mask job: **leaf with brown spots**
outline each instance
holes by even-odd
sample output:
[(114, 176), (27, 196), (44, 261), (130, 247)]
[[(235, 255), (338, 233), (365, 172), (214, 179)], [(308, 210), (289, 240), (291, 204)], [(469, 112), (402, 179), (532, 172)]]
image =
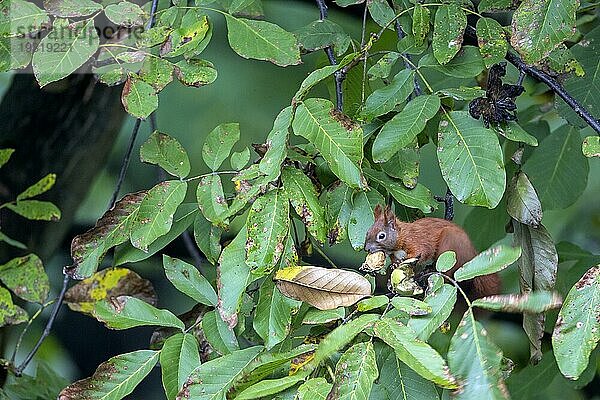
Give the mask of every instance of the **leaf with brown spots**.
[(247, 219), (248, 235), (246, 245), (246, 263), (257, 277), (268, 274), (274, 269), (280, 258), (284, 250), (284, 242), (288, 233), (290, 228), (289, 209), (289, 200), (286, 192), (281, 189), (274, 189), (259, 197), (252, 205)]
[(146, 195), (145, 191), (127, 194), (120, 200), (98, 220), (93, 228), (82, 234), (78, 235), (72, 240), (71, 247), (71, 256), (74, 262), (72, 266), (66, 269), (66, 273), (74, 279), (82, 279), (90, 277), (97, 269), (100, 263), (109, 249), (126, 241), (129, 237), (135, 219), (141, 203)]
[(217, 296), (213, 288), (206, 278), (200, 272), (196, 267), (181, 260), (163, 254), (163, 264), (167, 278), (180, 291), (201, 304), (217, 306)]
[(554, 352), (561, 373), (566, 377), (573, 380), (578, 379), (588, 365), (590, 355), (600, 340), (600, 264), (591, 267), (575, 285), (570, 290), (559, 313), (552, 337)]
[(334, 377), (334, 384), (329, 393), (327, 400), (345, 399), (368, 400), (373, 384), (378, 375), (375, 353), (371, 341), (356, 343), (343, 353), (336, 365)]
[(444, 359), (431, 347), (426, 343), (417, 338), (413, 330), (398, 321), (388, 318), (382, 318), (376, 322), (373, 328), (374, 333), (394, 350), (397, 358), (423, 377), (441, 387), (453, 389), (458, 387), (457, 381), (451, 373)]
[(159, 183), (149, 190), (140, 205), (132, 229), (130, 237), (132, 245), (140, 250), (147, 251), (149, 245), (153, 243), (157, 238), (166, 234), (171, 229), (175, 212), (184, 199), (187, 191), (187, 182), (171, 180)]
[(0, 286), (0, 328), (9, 325), (16, 325), (28, 321), (28, 316), (25, 310), (18, 306), (13, 303), (10, 292), (6, 289)]
[(71, 287), (67, 292), (65, 296), (65, 302), (71, 310), (81, 312), (87, 314), (92, 314), (96, 303), (105, 299), (125, 295), (132, 296), (144, 301), (152, 305), (157, 305), (157, 296), (155, 291), (151, 282), (141, 277), (135, 272), (125, 268), (108, 268), (96, 273), (91, 277), (84, 280)]
[(518, 221), (534, 228), (538, 227), (542, 220), (543, 213), (541, 204), (536, 191), (525, 173), (521, 171), (512, 180), (507, 189), (506, 196), (508, 214)]
[(438, 8), (435, 14), (434, 27), (432, 45), (433, 53), (437, 61), (443, 65), (448, 63), (458, 52), (462, 47), (464, 31), (467, 25), (467, 18), (464, 11), (461, 9), (460, 4), (452, 3), (447, 5), (443, 5)]
[(285, 193), (289, 199), (294, 209), (305, 225), (309, 233), (322, 244), (326, 238), (326, 227), (324, 215), (324, 209), (319, 201), (316, 189), (311, 181), (301, 170), (290, 167), (285, 167), (282, 171), (282, 179)]
[(217, 171), (223, 162), (229, 155), (233, 147), (238, 141), (240, 138), (240, 129), (238, 123), (222, 123), (211, 131), (206, 138), (205, 142), (202, 149), (202, 158), (209, 168), (213, 171)]
[(43, 303), (47, 299), (49, 291), (49, 280), (42, 263), (38, 256), (34, 254), (30, 254), (26, 256), (15, 258), (0, 267), (0, 279), (4, 285), (12, 291), (17, 296), (27, 301), (39, 303)]
[(59, 395), (57, 400), (86, 400), (99, 399), (114, 400), (123, 398), (132, 392), (139, 383), (147, 376), (157, 363), (159, 359), (160, 351), (144, 350), (140, 350), (129, 353), (123, 354), (113, 357), (99, 366), (91, 377), (76, 382), (63, 389)]
[(562, 303), (562, 298), (558, 293), (545, 291), (537, 291), (524, 294), (495, 295), (477, 299), (471, 305), (488, 310), (497, 311), (519, 313), (540, 313), (560, 307)]
[(177, 140), (166, 134), (156, 131), (154, 131), (140, 149), (140, 161), (158, 165), (170, 174), (180, 178), (186, 177), (190, 171), (190, 164), (188, 156), (184, 148)]
[(351, 271), (310, 266), (299, 266), (282, 269), (277, 272), (274, 279), (280, 292), (288, 297), (305, 302), (321, 310), (330, 310), (342, 306), (351, 306), (363, 298), (371, 295), (371, 286), (368, 280), (361, 275)]
[(448, 352), (448, 363), (452, 371), (461, 382), (461, 387), (456, 392), (456, 399), (509, 399), (509, 394), (503, 380), (501, 367), (502, 359), (502, 351), (487, 338), (488, 333), (479, 322), (475, 320), (472, 309), (467, 309), (452, 338)]

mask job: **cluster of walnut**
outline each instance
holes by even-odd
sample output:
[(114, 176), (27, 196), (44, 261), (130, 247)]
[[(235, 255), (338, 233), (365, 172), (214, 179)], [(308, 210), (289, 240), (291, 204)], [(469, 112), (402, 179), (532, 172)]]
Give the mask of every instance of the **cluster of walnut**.
[[(393, 270), (388, 285), (391, 291), (400, 295), (411, 296), (418, 295), (423, 293), (423, 289), (418, 285), (414, 279), (414, 270), (412, 264), (418, 259), (409, 259), (397, 264), (392, 264)], [(365, 260), (360, 269), (368, 273), (383, 272), (385, 265), (385, 259), (386, 257), (384, 252), (375, 252), (367, 255)]]

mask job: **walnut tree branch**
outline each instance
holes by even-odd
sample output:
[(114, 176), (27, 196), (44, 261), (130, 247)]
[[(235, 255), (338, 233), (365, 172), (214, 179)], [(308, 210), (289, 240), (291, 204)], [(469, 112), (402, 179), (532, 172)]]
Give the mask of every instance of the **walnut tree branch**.
[[(336, 93), (336, 108), (338, 112), (343, 112), (343, 90), (342, 86), (345, 78), (345, 73), (341, 71), (336, 71), (334, 74)], [(324, 0), (316, 0), (317, 5), (319, 9), (320, 16), (320, 20), (323, 20), (327, 19), (328, 11), (327, 6)], [(337, 61), (334, 52), (333, 45), (329, 45), (324, 50), (326, 54), (331, 65), (337, 65)]]

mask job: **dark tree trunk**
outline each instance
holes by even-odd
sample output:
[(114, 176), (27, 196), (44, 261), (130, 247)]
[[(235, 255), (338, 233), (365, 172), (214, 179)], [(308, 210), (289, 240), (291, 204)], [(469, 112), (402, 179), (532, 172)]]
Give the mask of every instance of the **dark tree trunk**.
[[(106, 161), (126, 114), (120, 102), (120, 87), (108, 87), (96, 83), (92, 75), (74, 75), (40, 90), (33, 76), (28, 74), (16, 74), (0, 105), (0, 148), (16, 148), (11, 160), (0, 170), (0, 202), (11, 201), (24, 189), (49, 173), (56, 173), (58, 177), (55, 187), (40, 198), (53, 202), (61, 209), (62, 217), (59, 223), (28, 221), (3, 209), (1, 216), (1, 230), (11, 237), (23, 242), (43, 259), (51, 255), (65, 238), (78, 207), (88, 192), (94, 179)], [(16, 255), (12, 249), (0, 251), (0, 264), (8, 257)]]

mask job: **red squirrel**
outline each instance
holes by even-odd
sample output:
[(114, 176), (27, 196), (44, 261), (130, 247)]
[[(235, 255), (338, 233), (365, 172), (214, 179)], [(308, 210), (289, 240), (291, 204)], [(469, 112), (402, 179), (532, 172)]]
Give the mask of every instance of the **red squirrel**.
[[(395, 215), (389, 206), (384, 209), (378, 204), (374, 211), (375, 222), (368, 230), (365, 241), (365, 250), (370, 253), (382, 251), (391, 258), (393, 263), (398, 263), (406, 259), (417, 258), (416, 265), (421, 266), (436, 261), (439, 256), (446, 251), (453, 250), (456, 254), (456, 263), (452, 269), (447, 272), (451, 277), (458, 268), (475, 257), (477, 253), (468, 235), (462, 228), (450, 221), (438, 218), (422, 218), (410, 223), (400, 221)], [(476, 298), (497, 294), (500, 290), (500, 280), (498, 274), (493, 274), (477, 277), (465, 283), (464, 288), (471, 297)]]

